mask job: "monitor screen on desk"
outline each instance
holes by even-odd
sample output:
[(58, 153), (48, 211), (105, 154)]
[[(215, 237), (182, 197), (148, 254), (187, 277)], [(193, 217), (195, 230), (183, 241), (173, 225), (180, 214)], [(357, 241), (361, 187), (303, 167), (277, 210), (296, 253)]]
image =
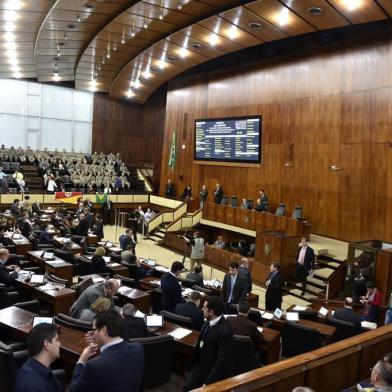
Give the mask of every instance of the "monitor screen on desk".
[(147, 265), (152, 266), (152, 267), (156, 265), (156, 260), (152, 259), (148, 259), (147, 261)]
[(32, 323), (33, 328), (37, 325), (43, 323), (53, 324), (53, 317), (47, 317), (35, 316), (33, 319), (33, 325)]

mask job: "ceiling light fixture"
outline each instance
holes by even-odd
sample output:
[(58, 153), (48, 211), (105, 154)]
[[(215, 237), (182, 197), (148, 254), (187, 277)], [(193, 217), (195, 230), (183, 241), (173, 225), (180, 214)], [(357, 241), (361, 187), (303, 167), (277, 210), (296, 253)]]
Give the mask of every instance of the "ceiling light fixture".
[(76, 19), (79, 24), (81, 21), (81, 16), (77, 13)]
[(278, 12), (276, 19), (277, 19), (277, 23), (281, 26), (288, 24), (289, 20), (289, 10), (288, 8), (284, 8), (279, 14)]
[(184, 58), (188, 56), (189, 54), (189, 53), (185, 48), (181, 48), (178, 52), (178, 53), (181, 58)]
[(143, 26), (146, 30), (148, 26), (148, 17), (147, 12), (146, 12), (143, 25)]
[(196, 42), (195, 41), (192, 45), (193, 48), (196, 49), (201, 49), (202, 45), (200, 43)]
[(256, 22), (252, 22), (248, 24), (249, 28), (256, 30), (258, 30), (262, 28), (262, 27), (261, 23)]
[(125, 36), (123, 35), (121, 39), (121, 44), (125, 44)]
[(16, 72), (12, 75), (17, 79), (18, 79), (22, 77), (22, 74), (20, 72)]
[(60, 77), (58, 73), (55, 73), (53, 77), (53, 80), (56, 82), (60, 81), (61, 78)]
[(343, 0), (343, 2), (345, 6), (349, 11), (353, 11), (362, 5), (363, 0)]
[(233, 40), (237, 38), (239, 34), (238, 30), (234, 24), (231, 28), (226, 31), (226, 33), (229, 39)]
[(17, 20), (17, 13), (13, 10), (8, 10), (4, 12), (4, 19), (9, 22), (13, 22), (13, 21)]
[(130, 89), (129, 89), (126, 94), (128, 98), (132, 98), (130, 97), (134, 96), (134, 92)]
[(67, 33), (64, 33), (64, 40), (68, 40), (68, 36)]
[(209, 43), (211, 46), (215, 46), (218, 42), (218, 38), (217, 35), (213, 34), (212, 33), (209, 37)]
[(110, 56), (110, 52), (107, 52), (106, 57), (108, 59), (110, 59), (111, 55)]
[(6, 2), (5, 7), (6, 9), (15, 10), (20, 10), (21, 8), (21, 4), (20, 0), (10, 0)]
[(179, 0), (177, 5), (177, 9), (180, 10), (184, 7), (183, 6), (182, 0)]

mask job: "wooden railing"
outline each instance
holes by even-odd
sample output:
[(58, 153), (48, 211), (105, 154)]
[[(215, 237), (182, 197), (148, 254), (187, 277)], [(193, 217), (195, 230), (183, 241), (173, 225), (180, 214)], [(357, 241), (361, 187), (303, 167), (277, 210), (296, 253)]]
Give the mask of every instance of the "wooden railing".
[(341, 291), (344, 286), (345, 277), (346, 271), (346, 264), (345, 262), (340, 264), (338, 268), (329, 276), (327, 280), (326, 297), (327, 301), (329, 299), (335, 298), (337, 294)]
[(386, 353), (392, 351), (392, 325), (387, 325), (379, 328), (298, 356), (246, 373), (194, 390), (200, 392), (232, 392), (255, 391), (259, 392), (282, 391), (288, 392), (297, 386), (306, 386), (320, 392), (340, 391), (370, 377), (370, 368)]
[(143, 180), (145, 184), (145, 188), (147, 192), (153, 192), (154, 190), (154, 188), (152, 184), (145, 174), (144, 171), (146, 169), (137, 169), (137, 175), (139, 180)]
[(202, 215), (202, 209), (198, 210), (192, 214), (188, 214), (185, 216), (180, 216), (171, 223), (167, 228), (167, 232), (173, 232), (182, 230), (185, 228), (190, 228), (199, 223), (201, 219)]

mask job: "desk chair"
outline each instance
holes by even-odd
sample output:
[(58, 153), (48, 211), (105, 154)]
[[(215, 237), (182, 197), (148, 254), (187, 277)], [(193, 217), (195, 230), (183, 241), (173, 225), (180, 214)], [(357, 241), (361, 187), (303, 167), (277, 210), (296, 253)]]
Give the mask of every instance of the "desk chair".
[(318, 321), (318, 312), (310, 310), (306, 310), (304, 311), (298, 311), (298, 314), (300, 319), (304, 319), (312, 321)]
[(192, 320), (190, 317), (184, 316), (179, 315), (165, 310), (163, 310), (159, 313), (165, 318), (163, 319), (172, 323), (180, 325), (190, 329), (194, 329)]
[(222, 198), (221, 203), (223, 205), (227, 205), (228, 203), (228, 197), (225, 193)]
[(79, 259), (78, 274), (82, 276), (85, 275), (95, 274), (94, 273), (94, 269), (91, 260), (83, 256), (80, 256)]
[(321, 347), (322, 341), (322, 334), (318, 330), (306, 327), (287, 320), (284, 324), (282, 331), (282, 356), (283, 356), (288, 358), (314, 350)]
[(140, 283), (136, 280), (128, 277), (125, 277), (121, 275), (116, 274), (112, 276), (114, 277), (112, 278), (120, 280), (122, 285), (132, 288), (138, 288), (139, 284)]
[(64, 251), (60, 249), (54, 249), (54, 255), (59, 258), (63, 260), (71, 263), (72, 261), (70, 255), (67, 251)]
[(69, 287), (69, 281), (66, 279), (61, 278), (55, 275), (50, 272), (48, 272), (47, 276), (47, 280), (50, 282), (59, 284), (63, 285), (67, 287)]
[(251, 338), (247, 336), (237, 335), (233, 335), (233, 364), (234, 372), (233, 376), (244, 373), (257, 368), (258, 367), (256, 359), (255, 354), (254, 344)]
[(333, 336), (333, 341), (336, 342), (356, 335), (360, 332), (353, 323), (348, 322), (331, 317), (326, 317), (325, 319), (325, 323), (332, 326), (336, 327), (336, 330)]
[(295, 219), (299, 219), (302, 218), (302, 206), (296, 205), (294, 210), (291, 216), (291, 217)]
[(120, 264), (128, 268), (129, 272), (129, 277), (137, 281), (143, 277), (141, 274), (140, 270), (138, 265), (129, 263), (124, 261), (120, 260)]
[(198, 285), (193, 285), (192, 287), (194, 290), (202, 292), (208, 295), (212, 295), (213, 294), (212, 290), (208, 289), (209, 288), (202, 287)]
[(230, 206), (234, 208), (238, 206), (238, 200), (237, 196), (232, 196), (231, 199), (230, 204), (232, 205)]
[(91, 330), (92, 328), (92, 323), (80, 320), (66, 315), (61, 313), (60, 313), (54, 317), (56, 323), (73, 328), (86, 332)]
[(33, 313), (38, 314), (40, 313), (40, 302), (37, 300), (31, 300), (27, 301), (14, 303), (16, 304), (12, 305), (17, 307)]
[(275, 215), (280, 216), (284, 216), (285, 212), (286, 205), (284, 203), (280, 203), (275, 213)]
[(110, 252), (108, 256), (110, 256), (111, 260), (111, 261), (119, 263), (122, 261), (121, 256), (120, 254), (112, 252)]
[(144, 388), (153, 388), (169, 380), (172, 372), (174, 360), (174, 338), (169, 335), (163, 335), (161, 336), (157, 336), (145, 338), (130, 339), (129, 342), (138, 342), (142, 344), (144, 348), (145, 362), (142, 384)]
[(197, 284), (195, 280), (189, 279), (179, 279), (179, 280), (183, 287), (187, 288), (191, 288)]
[(87, 279), (85, 279), (75, 285), (76, 296), (78, 297), (89, 287), (94, 284), (93, 281), (94, 280), (90, 277)]

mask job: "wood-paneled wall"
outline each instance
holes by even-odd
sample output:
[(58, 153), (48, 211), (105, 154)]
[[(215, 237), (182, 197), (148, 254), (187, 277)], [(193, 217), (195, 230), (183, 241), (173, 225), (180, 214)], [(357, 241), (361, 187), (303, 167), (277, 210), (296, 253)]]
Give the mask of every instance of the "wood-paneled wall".
[(154, 168), (154, 181), (159, 181), (161, 166), (162, 148), (165, 120), (166, 90), (162, 89), (156, 93), (143, 105), (130, 103), (110, 98), (105, 94), (95, 94), (94, 99), (94, 106), (92, 151), (108, 153), (110, 152), (119, 153), (124, 161), (129, 165), (141, 167), (145, 164), (153, 164)]
[[(196, 196), (204, 182), (211, 193), (216, 183), (220, 183), (229, 197), (233, 195), (255, 199), (259, 189), (264, 187), (274, 209), (279, 202), (285, 202), (290, 213), (296, 203), (303, 206), (305, 215), (312, 223), (312, 232), (345, 240), (361, 240), (375, 238), (392, 241), (392, 111), (392, 28), (384, 25), (379, 30), (355, 35), (341, 42), (301, 52), (278, 59), (258, 62), (245, 67), (177, 78), (170, 82), (167, 95), (165, 133), (161, 177), (161, 194), (168, 177), (173, 179), (179, 194), (188, 183)], [(263, 164), (258, 168), (248, 168), (193, 164), (194, 119), (198, 118), (249, 115), (260, 114), (263, 118)], [(167, 168), (172, 130), (177, 130), (178, 140), (177, 161), (174, 170)], [(293, 144), (293, 160), (287, 166), (288, 143)], [(336, 165), (340, 170), (330, 170), (331, 165)]]

